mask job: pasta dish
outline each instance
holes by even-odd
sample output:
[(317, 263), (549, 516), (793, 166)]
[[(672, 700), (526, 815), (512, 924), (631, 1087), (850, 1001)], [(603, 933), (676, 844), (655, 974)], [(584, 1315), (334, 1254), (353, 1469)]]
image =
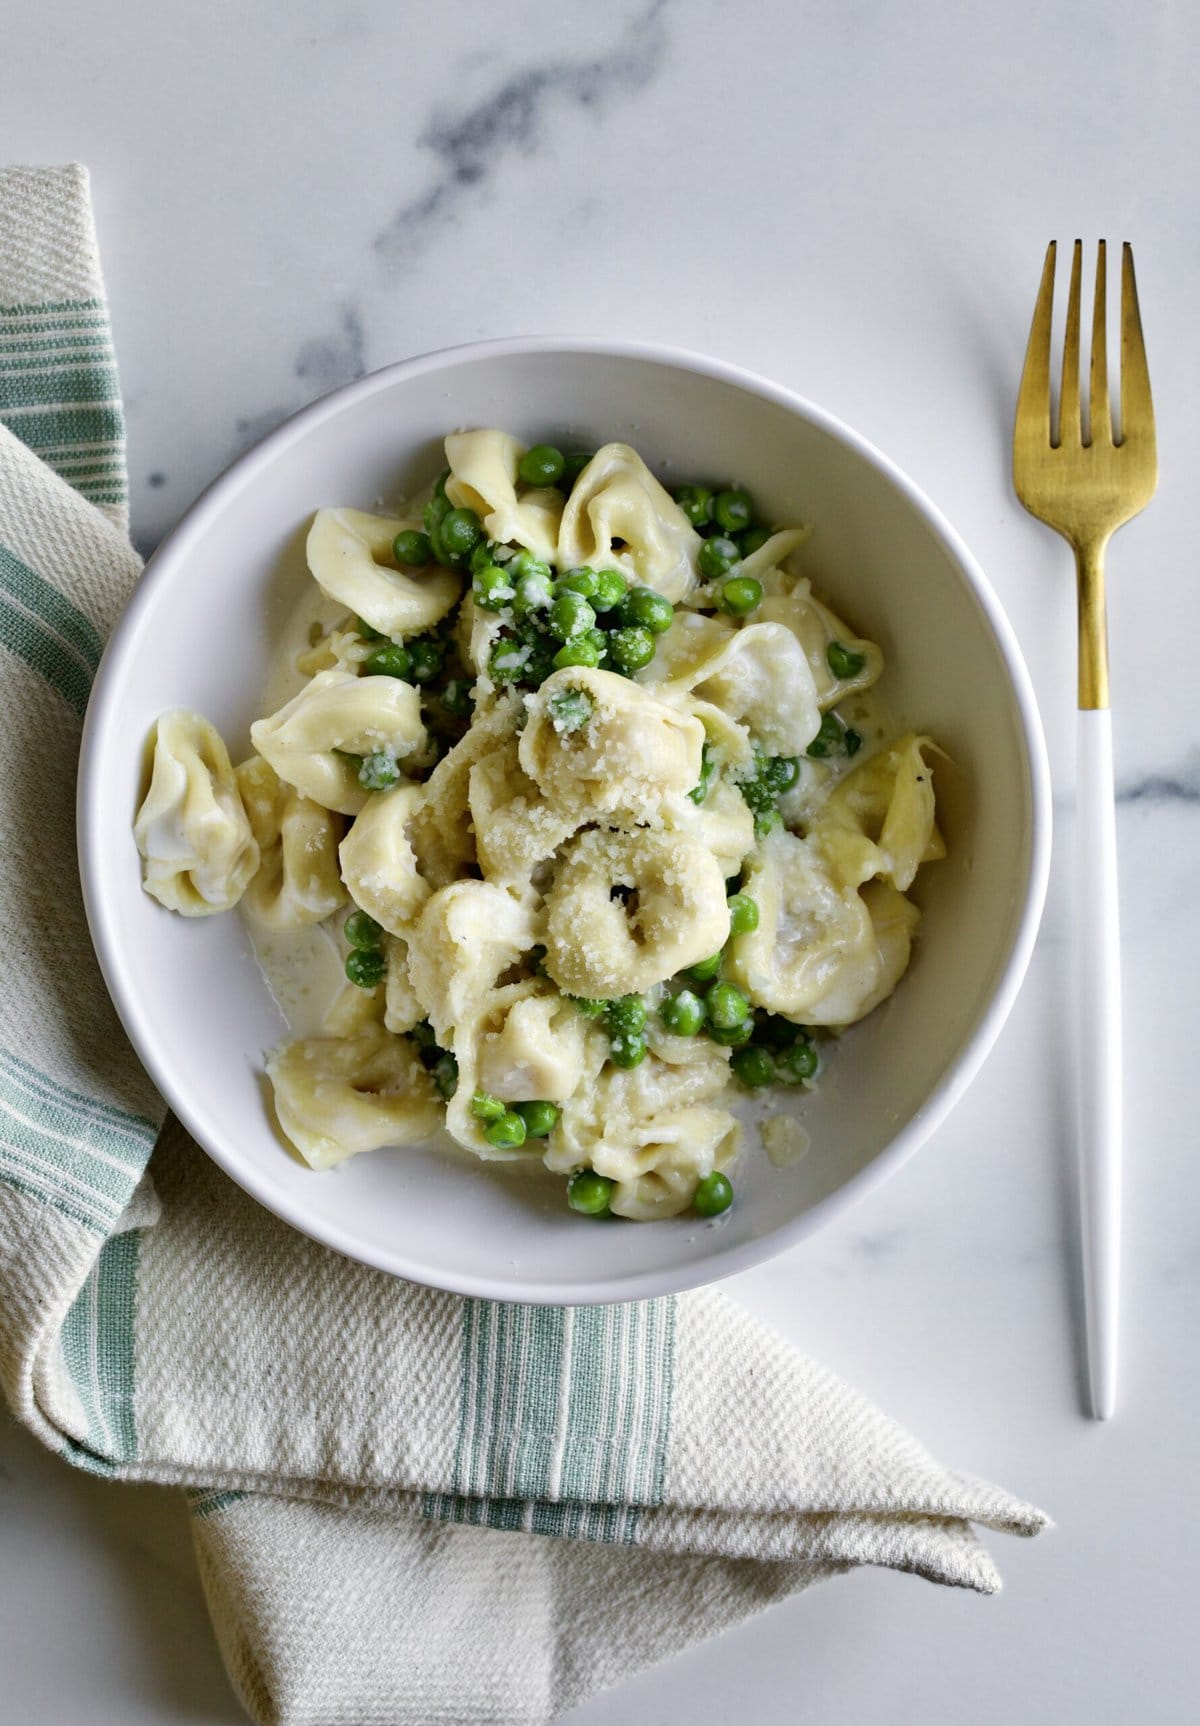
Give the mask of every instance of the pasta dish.
[(162, 714), (135, 831), (146, 890), (168, 909), (196, 917), (240, 907), (259, 930), (321, 929), (337, 947), (343, 981), (316, 1035), (295, 1037), (266, 1060), (281, 1132), (314, 1170), (376, 1148), (424, 1143), (442, 1131), (481, 1159), (539, 1160), (563, 1177), (572, 1210), (642, 1220), (728, 1210), (742, 1132), (735, 1101), (813, 1085), (837, 1031), (860, 1020), (892, 993), (908, 964), (920, 911), (908, 895), (921, 864), (942, 857), (927, 736), (889, 734), (874, 695), (884, 656), (817, 598), (803, 567), (807, 528), (760, 522), (745, 490), (685, 484), (670, 495), (634, 449), (619, 443), (575, 454), (485, 428), (446, 437), (446, 469), (425, 501), (388, 516), (320, 508), (307, 534), (311, 627), (288, 668), (294, 692), (250, 728), (251, 756), (235, 768), (217, 730), (196, 712)]

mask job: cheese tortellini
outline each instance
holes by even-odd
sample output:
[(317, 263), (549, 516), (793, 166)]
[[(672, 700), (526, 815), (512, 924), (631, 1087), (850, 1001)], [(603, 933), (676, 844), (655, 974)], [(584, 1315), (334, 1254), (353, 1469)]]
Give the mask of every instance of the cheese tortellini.
[(399, 639), (420, 634), (439, 622), (455, 605), (463, 588), (461, 578), (447, 567), (408, 573), (395, 567), (394, 542), (406, 524), (399, 520), (346, 509), (325, 509), (318, 511), (308, 535), (306, 551), (310, 571), (325, 595), (343, 604), (382, 635)]
[(243, 907), (258, 922), (275, 929), (296, 929), (324, 921), (348, 901), (338, 866), (338, 843), (342, 826), (337, 817), (281, 780), (267, 761), (256, 755), (235, 771), (238, 787), (260, 857), (259, 866), (245, 891)]
[(277, 711), (250, 726), (253, 755), (234, 772), (222, 739), (198, 714), (165, 713), (157, 726), (151, 786), (134, 825), (147, 892), (192, 916), (244, 903), (254, 927), (332, 945), (346, 978), (313, 1034), (289, 1042), (266, 1061), (282, 1134), (315, 1170), (367, 1151), (425, 1144), (442, 1134), (484, 1160), (541, 1163), (565, 1177), (571, 1209), (644, 1221), (726, 1210), (743, 1135), (734, 1105), (742, 1093), (812, 1083), (826, 1034), (854, 1024), (893, 992), (911, 959), (920, 914), (909, 894), (922, 868), (946, 854), (935, 816), (936, 745), (920, 734), (890, 735), (874, 694), (884, 656), (815, 595), (800, 561), (809, 528), (756, 520), (746, 493), (689, 485), (672, 497), (633, 448), (615, 441), (578, 456), (486, 426), (446, 437), (446, 470), (426, 498), (387, 514), (322, 508), (309, 525), (306, 556), (318, 590), (274, 688)]
[(558, 549), (561, 567), (585, 566), (614, 567), (677, 604), (696, 586), (699, 536), (636, 451), (622, 443), (611, 443), (598, 450), (576, 480), (562, 515)]
[(162, 714), (155, 727), (150, 785), (135, 819), (134, 836), (143, 860), (143, 881), (146, 891), (167, 908), (188, 916), (206, 916), (235, 906), (259, 868), (259, 851), (225, 744), (213, 726), (199, 714), (179, 709)]
[(425, 735), (417, 689), (395, 677), (358, 675), (340, 669), (318, 672), (300, 693), (275, 714), (252, 725), (250, 735), (253, 746), (282, 779), (324, 808), (354, 816), (365, 806), (369, 793), (364, 787), (358, 770), (361, 760), (372, 753), (389, 753), (397, 760), (416, 752)]

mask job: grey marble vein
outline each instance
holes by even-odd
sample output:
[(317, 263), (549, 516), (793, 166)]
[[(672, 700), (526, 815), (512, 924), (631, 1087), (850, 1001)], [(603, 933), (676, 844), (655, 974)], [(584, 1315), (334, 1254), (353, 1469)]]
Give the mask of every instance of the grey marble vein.
[(1122, 783), (1117, 790), (1117, 802), (1123, 805), (1150, 805), (1166, 803), (1200, 804), (1200, 751), (1193, 751), (1178, 772), (1149, 775)]
[(295, 411), (296, 403), (282, 405), (278, 404), (264, 409), (252, 415), (238, 418), (235, 423), (235, 445), (234, 454), (241, 454), (265, 437)]
[(654, 0), (636, 15), (609, 52), (589, 58), (553, 60), (512, 73), (495, 89), (469, 108), (436, 112), (418, 141), (436, 157), (436, 171), (428, 189), (401, 207), (376, 237), (373, 246), (391, 273), (401, 273), (425, 247), (439, 227), (452, 220), (465, 195), (482, 187), (510, 155), (533, 156), (544, 146), (548, 114), (557, 106), (577, 106), (600, 116), (610, 104), (641, 91), (659, 76), (665, 60), (666, 34), (663, 22), (666, 0)]
[(340, 333), (332, 337), (310, 339), (303, 344), (298, 353), (294, 368), (296, 377), (313, 385), (322, 393), (362, 377), (365, 370), (365, 340), (362, 319), (355, 306), (345, 304), (339, 309)]

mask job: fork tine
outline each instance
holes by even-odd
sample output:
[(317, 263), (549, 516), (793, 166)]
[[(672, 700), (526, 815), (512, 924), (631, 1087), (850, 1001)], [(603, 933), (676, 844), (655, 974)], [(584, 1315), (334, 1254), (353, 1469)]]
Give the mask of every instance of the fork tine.
[(1106, 282), (1107, 276), (1106, 243), (1102, 238), (1098, 244), (1093, 311), (1089, 403), (1089, 442), (1110, 444), (1112, 440), (1111, 414), (1108, 383), (1106, 314)]
[(1082, 243), (1076, 238), (1073, 249), (1063, 355), (1058, 444), (1076, 447), (1081, 443), (1080, 401), (1080, 320)]
[(1052, 240), (1047, 248), (1039, 290), (1032, 321), (1017, 403), (1016, 418), (1017, 436), (1023, 438), (1035, 436), (1047, 445), (1050, 441), (1050, 364), (1051, 330), (1056, 251), (1056, 243)]
[(1122, 272), (1121, 351), (1121, 399), (1122, 443), (1132, 439), (1154, 442), (1153, 406), (1137, 294), (1131, 245), (1126, 241), (1123, 246)]

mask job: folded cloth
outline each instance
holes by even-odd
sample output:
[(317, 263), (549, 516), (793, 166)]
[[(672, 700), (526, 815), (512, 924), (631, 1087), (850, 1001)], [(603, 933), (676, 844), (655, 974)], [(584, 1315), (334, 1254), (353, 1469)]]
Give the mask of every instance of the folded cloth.
[(128, 541), (121, 410), (84, 171), (71, 168), (0, 171), (0, 978), (0, 1380), (16, 1416), (75, 1465), (118, 1479), (174, 1482), (188, 1489), (203, 1582), (230, 1677), (253, 1719), (288, 1726), (428, 1726), (549, 1721), (591, 1693), (826, 1576), (871, 1563), (990, 1593), (1000, 1580), (970, 1524), (1030, 1535), (1047, 1521), (1037, 1509), (941, 1465), (863, 1399), (714, 1292), (609, 1307), (547, 1309), (460, 1299), (361, 1268), (289, 1230), (230, 1183), (171, 1119), (124, 1039), (93, 958), (76, 876), (72, 794), (81, 720), (103, 641), (136, 581), (140, 564)]

